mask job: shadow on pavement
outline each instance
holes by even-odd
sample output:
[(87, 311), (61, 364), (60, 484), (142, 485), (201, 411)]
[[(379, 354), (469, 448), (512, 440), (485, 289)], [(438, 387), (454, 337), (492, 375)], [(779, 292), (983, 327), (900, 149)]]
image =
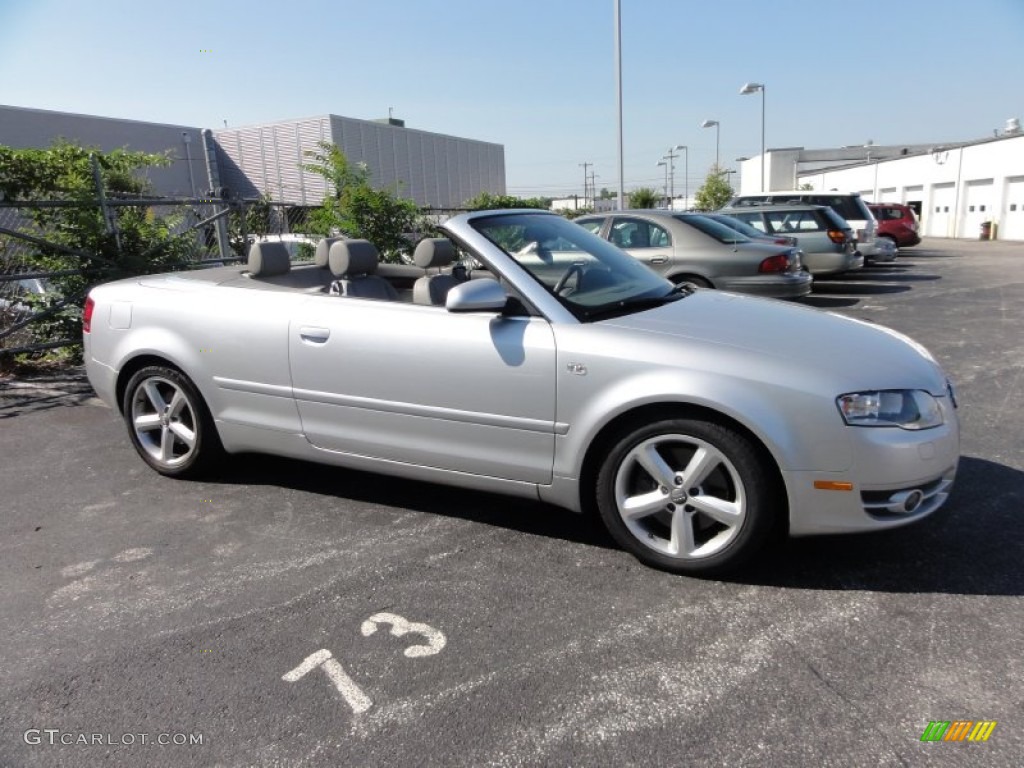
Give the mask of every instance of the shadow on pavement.
[[(724, 581), (781, 588), (961, 594), (1024, 595), (1024, 570), (1020, 566), (1020, 543), (1024, 538), (1024, 472), (982, 459), (966, 457), (961, 460), (956, 487), (947, 506), (929, 518), (906, 527), (873, 533), (788, 539), (773, 545), (754, 562)], [(271, 457), (249, 456), (234, 462), (210, 482), (281, 486), (305, 492), (425, 512), (601, 548), (617, 548), (598, 521), (538, 502)]]

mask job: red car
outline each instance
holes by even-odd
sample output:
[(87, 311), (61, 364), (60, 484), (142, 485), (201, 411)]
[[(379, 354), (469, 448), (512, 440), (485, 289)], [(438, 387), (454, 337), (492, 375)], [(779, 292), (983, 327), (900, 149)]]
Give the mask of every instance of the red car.
[(918, 219), (913, 209), (905, 205), (894, 203), (869, 203), (869, 207), (877, 222), (877, 236), (892, 239), (898, 247), (910, 247), (920, 243), (921, 239), (918, 233)]

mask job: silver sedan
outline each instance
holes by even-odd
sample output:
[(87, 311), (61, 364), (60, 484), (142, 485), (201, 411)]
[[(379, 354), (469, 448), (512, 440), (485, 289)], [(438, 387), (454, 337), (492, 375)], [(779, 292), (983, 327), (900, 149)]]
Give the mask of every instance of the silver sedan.
[[(292, 265), (281, 243), (254, 245), (248, 264), (129, 279), (94, 287), (87, 300), (83, 322), (86, 371), (97, 394), (123, 417), (130, 442), (144, 462), (161, 474), (183, 478), (220, 470), (223, 453), (259, 452), (542, 500), (579, 512), (594, 510), (618, 542), (645, 563), (676, 572), (715, 573), (736, 567), (766, 544), (777, 529), (796, 535), (880, 530), (910, 523), (933, 513), (947, 499), (958, 463), (958, 423), (953, 389), (937, 362), (918, 344), (892, 330), (789, 303), (696, 289), (660, 277), (606, 241), (553, 213), (521, 211), (485, 211), (457, 216), (442, 226), (447, 236), (418, 245), (415, 266), (379, 265), (373, 244), (359, 240), (324, 241), (311, 265)], [(457, 255), (487, 271), (452, 268)], [(536, 242), (558, 244), (562, 260)]]
[(700, 214), (659, 211), (631, 210), (609, 214), (598, 214), (576, 218), (576, 223), (612, 242), (632, 256), (674, 282), (689, 282), (700, 286), (776, 298), (797, 298), (811, 293), (812, 278), (802, 267), (799, 249), (789, 246), (757, 242), (731, 228)]

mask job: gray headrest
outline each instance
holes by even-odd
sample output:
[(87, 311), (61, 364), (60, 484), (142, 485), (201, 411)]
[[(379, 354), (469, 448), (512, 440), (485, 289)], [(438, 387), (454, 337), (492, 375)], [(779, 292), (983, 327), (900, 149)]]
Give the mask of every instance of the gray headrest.
[(321, 240), (317, 243), (314, 254), (314, 261), (316, 266), (325, 268), (329, 266), (329, 253), (331, 245), (343, 238), (335, 237), (329, 237)]
[(248, 257), (248, 268), (252, 277), (265, 277), (286, 274), (290, 268), (290, 257), (286, 246), (282, 242), (274, 241), (259, 241), (251, 245)]
[(378, 251), (373, 244), (365, 240), (339, 240), (331, 245), (329, 251), (329, 264), (330, 270), (335, 277), (344, 277), (375, 273), (379, 257)]
[(453, 244), (446, 238), (427, 238), (418, 243), (413, 254), (413, 260), (416, 266), (423, 268), (439, 268), (447, 266), (453, 262), (456, 256)]

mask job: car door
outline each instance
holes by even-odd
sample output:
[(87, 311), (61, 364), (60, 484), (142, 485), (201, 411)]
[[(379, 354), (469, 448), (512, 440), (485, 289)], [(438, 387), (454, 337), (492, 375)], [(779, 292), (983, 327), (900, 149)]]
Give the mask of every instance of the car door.
[(671, 267), (673, 253), (671, 236), (665, 228), (653, 222), (634, 217), (617, 216), (612, 219), (607, 238), (611, 242), (660, 274), (665, 275)]
[(292, 382), (305, 436), (315, 448), (452, 471), (542, 484), (551, 482), (555, 429), (555, 344), (550, 323), (539, 317), (502, 317), (491, 312), (450, 314), (445, 308), (348, 297), (319, 296), (310, 298), (292, 320), (289, 341)]

